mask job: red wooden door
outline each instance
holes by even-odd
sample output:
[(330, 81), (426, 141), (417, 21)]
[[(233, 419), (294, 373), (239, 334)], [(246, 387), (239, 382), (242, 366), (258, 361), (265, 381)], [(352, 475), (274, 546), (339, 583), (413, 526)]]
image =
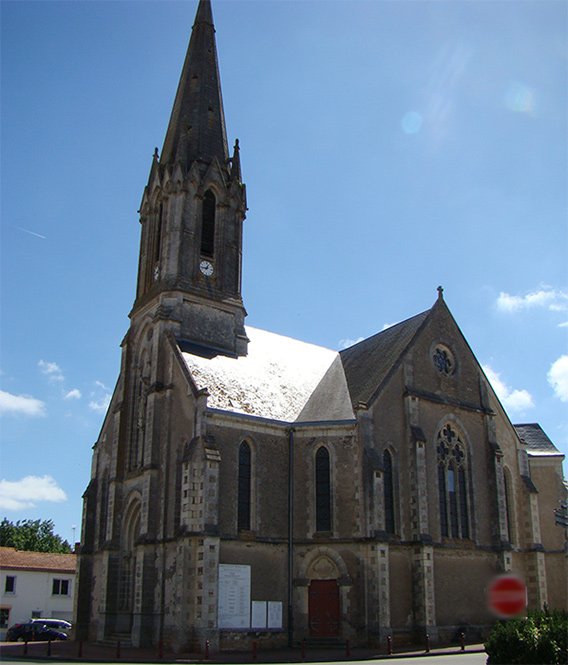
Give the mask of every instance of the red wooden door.
[(339, 587), (336, 580), (314, 580), (310, 583), (309, 590), (309, 616), (310, 636), (319, 637), (335, 637), (339, 636), (340, 617), (340, 610)]

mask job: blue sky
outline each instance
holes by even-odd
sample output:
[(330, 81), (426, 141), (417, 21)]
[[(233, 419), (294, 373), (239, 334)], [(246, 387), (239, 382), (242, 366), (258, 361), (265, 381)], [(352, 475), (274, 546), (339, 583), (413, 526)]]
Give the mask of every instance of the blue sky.
[[(363, 1), (213, 0), (228, 138), (239, 138), (249, 211), (245, 224), (243, 292), (248, 324), (336, 350), (432, 306), (440, 283), (449, 307), (515, 423), (539, 422), (559, 449), (568, 454), (567, 105), (567, 4), (563, 1)], [(196, 1), (2, 2), (2, 189), (1, 514), (11, 519), (54, 519), (57, 532), (70, 541), (80, 533), (81, 496), (89, 480), (91, 453), (119, 370), (120, 350), (135, 292), (139, 231), (137, 213), (155, 145), (161, 149), (196, 9)]]

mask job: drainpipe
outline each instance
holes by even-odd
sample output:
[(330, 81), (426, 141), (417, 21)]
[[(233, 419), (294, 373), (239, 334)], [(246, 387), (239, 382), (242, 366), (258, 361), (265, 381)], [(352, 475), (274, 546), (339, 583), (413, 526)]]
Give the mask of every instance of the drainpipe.
[(293, 445), (294, 441), (293, 437), (294, 429), (290, 428), (288, 432), (289, 438), (289, 459), (288, 516), (288, 646), (293, 647)]

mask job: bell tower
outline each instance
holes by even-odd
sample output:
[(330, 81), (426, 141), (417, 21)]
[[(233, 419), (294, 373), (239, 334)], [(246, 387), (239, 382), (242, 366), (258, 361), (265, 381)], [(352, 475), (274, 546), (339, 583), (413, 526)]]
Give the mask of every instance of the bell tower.
[(246, 191), (241, 179), (238, 140), (230, 158), (228, 151), (213, 21), (210, 0), (200, 0), (173, 108), (161, 154), (156, 149), (140, 209), (141, 235), (136, 299), (130, 315), (132, 328), (148, 316), (161, 320), (179, 341), (195, 351), (212, 357), (217, 354), (233, 356), (246, 355), (248, 341), (244, 327), (245, 311), (241, 295), (242, 227), (246, 212)]

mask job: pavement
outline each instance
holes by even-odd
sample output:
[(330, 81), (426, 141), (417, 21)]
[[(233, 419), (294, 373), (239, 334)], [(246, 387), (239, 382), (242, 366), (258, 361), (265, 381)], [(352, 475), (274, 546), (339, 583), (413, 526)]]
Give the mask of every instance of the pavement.
[(201, 663), (222, 664), (233, 663), (237, 665), (248, 663), (301, 663), (306, 662), (329, 663), (367, 661), (411, 659), (453, 655), (484, 654), (484, 644), (467, 644), (462, 652), (460, 645), (433, 647), (428, 653), (421, 647), (394, 650), (392, 655), (386, 653), (386, 649), (371, 649), (353, 648), (348, 651), (343, 649), (306, 649), (304, 655), (301, 648), (265, 650), (258, 648), (256, 655), (250, 651), (224, 651), (210, 654), (208, 659), (204, 653), (175, 653), (165, 650), (161, 653), (158, 648), (143, 649), (131, 647), (122, 647), (107, 646), (96, 643), (81, 643), (70, 640), (61, 642), (30, 642), (26, 645), (22, 643), (0, 643), (0, 660), (22, 662), (43, 660), (94, 663), (120, 662), (127, 663)]

